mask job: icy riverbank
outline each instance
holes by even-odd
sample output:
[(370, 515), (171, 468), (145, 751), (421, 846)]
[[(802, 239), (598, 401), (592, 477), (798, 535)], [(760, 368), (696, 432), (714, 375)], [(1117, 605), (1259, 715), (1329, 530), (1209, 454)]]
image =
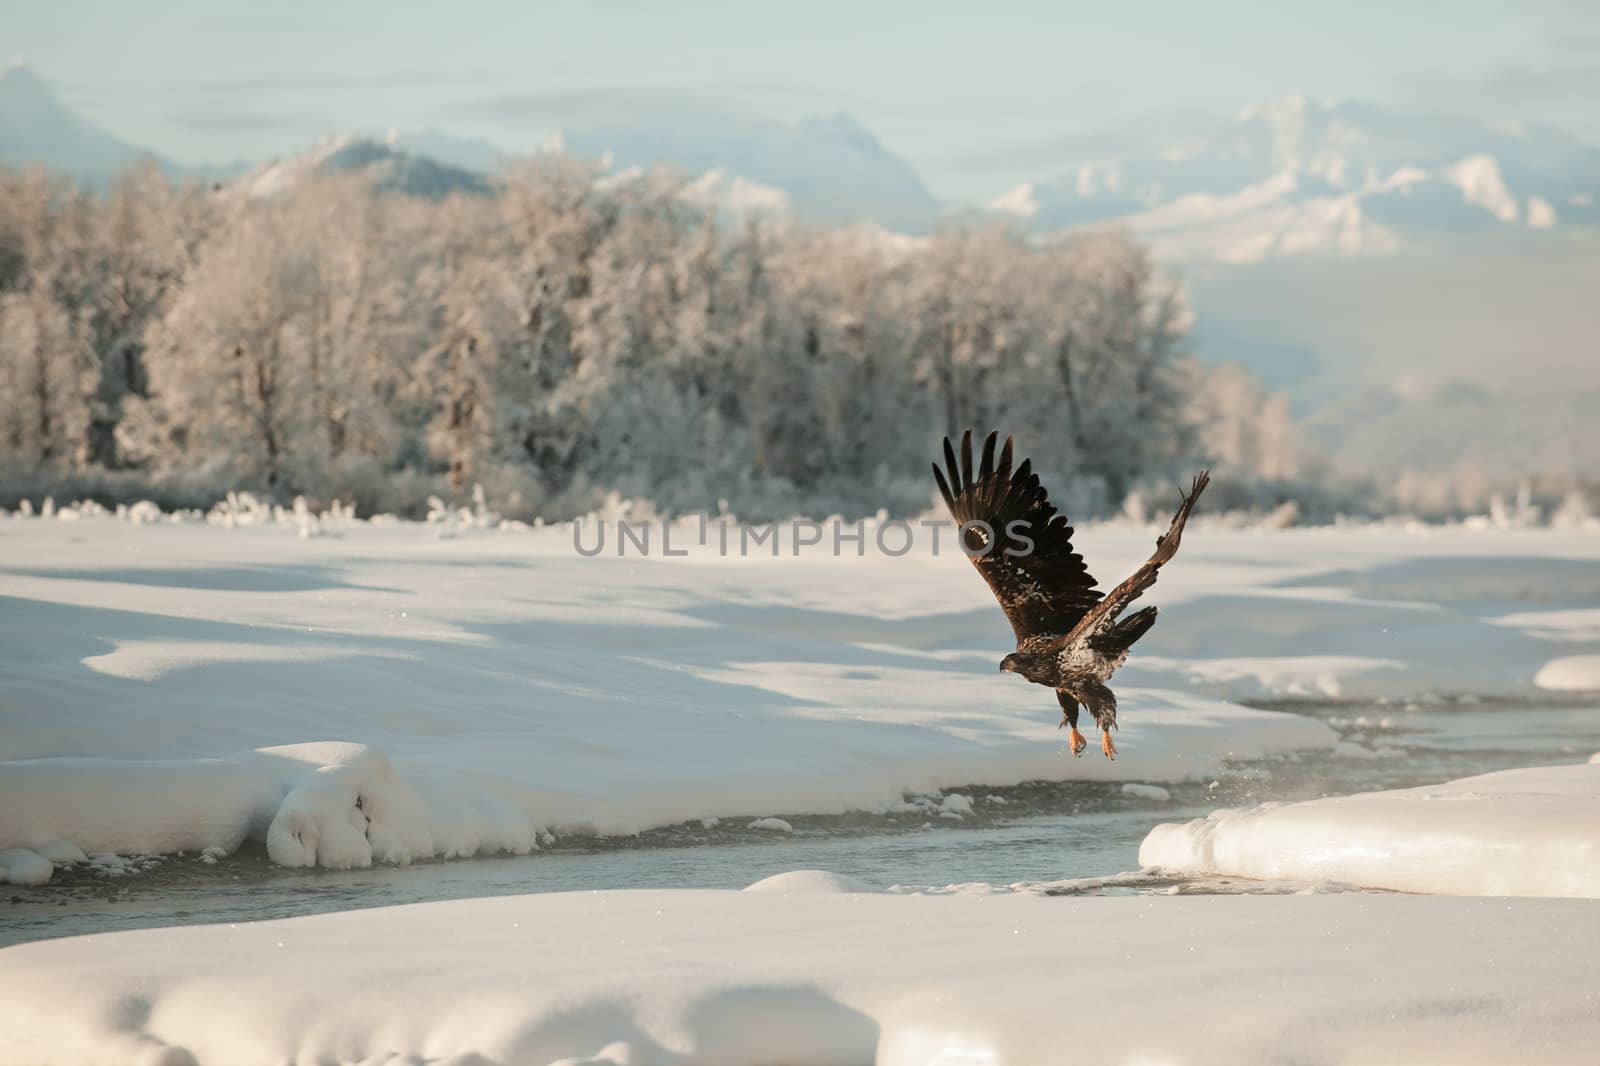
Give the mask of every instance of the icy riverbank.
[(1458, 895), (1600, 897), (1600, 763), (1503, 771), (1430, 786), (1216, 812), (1204, 819), (1155, 827), (1140, 848), (1140, 864), (1166, 873), (1336, 882), (1402, 891)]

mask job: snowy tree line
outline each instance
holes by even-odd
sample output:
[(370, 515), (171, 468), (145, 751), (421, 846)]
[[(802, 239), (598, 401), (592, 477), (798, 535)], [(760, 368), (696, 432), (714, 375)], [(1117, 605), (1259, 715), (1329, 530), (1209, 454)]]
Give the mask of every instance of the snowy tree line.
[(441, 201), (375, 193), (359, 173), (309, 176), (262, 198), (231, 188), (177, 187), (152, 170), (130, 171), (102, 196), (39, 172), (0, 172), (0, 495), (7, 506), (28, 492), (206, 504), (230, 488), (416, 515), (431, 495), (465, 501), (477, 484), (501, 514), (554, 519), (588, 511), (613, 498), (646, 498), (663, 511), (731, 509), (744, 516), (921, 511), (932, 498), (927, 464), (942, 434), (970, 426), (1010, 429), (1080, 512), (1106, 512), (1142, 483), (1164, 484), (1202, 460), (1222, 465), (1238, 486), (1290, 486), (1303, 472), (1286, 405), (1237, 368), (1203, 369), (1186, 352), (1190, 316), (1179, 291), (1128, 238), (1107, 232), (1036, 245), (1002, 229), (956, 228), (914, 242), (867, 230), (814, 231), (765, 218), (729, 219), (693, 202), (683, 177), (664, 171), (617, 182), (571, 160), (547, 159), (514, 172), (493, 195), (457, 195)]

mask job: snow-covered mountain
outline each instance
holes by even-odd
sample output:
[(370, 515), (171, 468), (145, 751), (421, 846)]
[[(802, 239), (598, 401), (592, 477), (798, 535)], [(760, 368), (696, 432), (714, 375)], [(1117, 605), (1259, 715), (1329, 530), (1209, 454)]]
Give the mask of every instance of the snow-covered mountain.
[(15, 61), (0, 72), (0, 166), (41, 165), (72, 176), (90, 185), (104, 185), (119, 171), (144, 159), (152, 159), (166, 171), (177, 169), (148, 150), (123, 141), (99, 127), (78, 117), (60, 101), (48, 84), (26, 65)]
[(684, 113), (664, 117), (658, 113), (637, 121), (612, 120), (569, 127), (527, 151), (504, 153), (491, 142), (433, 132), (392, 133), (381, 140), (348, 136), (326, 140), (301, 156), (265, 164), (236, 181), (259, 196), (304, 172), (361, 168), (376, 172), (379, 187), (433, 198), (455, 191), (484, 191), (489, 178), (517, 155), (566, 154), (603, 163), (607, 182), (623, 184), (655, 165), (672, 165), (690, 176), (689, 199), (736, 218), (754, 213), (791, 216), (823, 227), (869, 222), (903, 234), (928, 232), (937, 218), (940, 206), (908, 163), (887, 150), (860, 122), (844, 114), (786, 123), (716, 113)]
[(233, 179), (228, 185), (250, 197), (271, 196), (316, 173), (330, 174), (358, 170), (365, 172), (378, 190), (439, 200), (455, 192), (487, 194), (491, 187), (484, 174), (443, 163), (433, 158), (400, 150), (391, 143), (349, 135), (327, 138), (302, 155), (265, 163)]
[(392, 130), (382, 139), (388, 147), (414, 156), (425, 157), (455, 168), (484, 175), (492, 175), (500, 171), (510, 157), (501, 147), (486, 139), (460, 136), (430, 129), (410, 132)]
[(630, 118), (617, 118), (566, 127), (545, 149), (605, 160), (617, 171), (668, 163), (713, 185), (724, 185), (743, 199), (774, 203), (781, 198), (798, 218), (820, 225), (831, 226), (870, 221), (900, 232), (925, 232), (934, 222), (940, 206), (907, 161), (885, 148), (869, 129), (845, 113), (785, 123), (716, 111), (685, 110)]
[(1249, 108), (1212, 135), (1181, 145), (1120, 160), (1084, 163), (1062, 178), (1014, 187), (991, 202), (989, 210), (1022, 219), (1031, 229), (1046, 231), (1113, 220), (1126, 225), (1170, 259), (1248, 263), (1283, 255), (1324, 252), (1347, 256), (1391, 253), (1428, 236), (1512, 227), (1539, 229), (1600, 226), (1600, 151), (1546, 126), (1510, 126), (1459, 116), (1402, 113), (1359, 103), (1324, 104), (1297, 93)]

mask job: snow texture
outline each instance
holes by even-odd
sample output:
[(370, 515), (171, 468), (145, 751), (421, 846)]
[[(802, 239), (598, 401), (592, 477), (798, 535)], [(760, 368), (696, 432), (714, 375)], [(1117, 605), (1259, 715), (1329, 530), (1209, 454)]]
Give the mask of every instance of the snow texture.
[(861, 893), (883, 891), (855, 878), (823, 870), (796, 870), (773, 875), (744, 888), (745, 892)]
[(1299, 897), (1059, 898), (1013, 892), (901, 895), (792, 889), (796, 890), (582, 892), (440, 902), (226, 926), (178, 927), (38, 942), (0, 950), (0, 1060), (14, 1066), (92, 1064), (450, 1063), (456, 1066), (672, 1066), (771, 1063), (971, 1066), (1026, 1063), (1450, 1063), (1591, 1063), (1600, 1035), (1600, 925), (1583, 901), (1434, 899), (1356, 894)]
[[(578, 556), (570, 525), (537, 530), (342, 520), (304, 540), (292, 518), (213, 525), (121, 521), (87, 510), (63, 538), (58, 520), (0, 518), (5, 593), (0, 611), (0, 850), (24, 848), (53, 865), (91, 854), (230, 853), (252, 839), (283, 865), (340, 867), (531, 850), (546, 832), (625, 835), (680, 822), (909, 809), (956, 821), (971, 812), (970, 798), (949, 789), (1074, 779), (1151, 784), (1210, 778), (1222, 761), (1334, 746), (1337, 737), (1317, 720), (1223, 703), (1233, 697), (1415, 698), (1431, 693), (1537, 696), (1557, 663), (1600, 654), (1600, 542), (1582, 530), (1226, 530), (1201, 522), (1154, 595), (1163, 617), (1116, 680), (1122, 708), (1118, 761), (1069, 755), (1049, 693), (994, 672), (1012, 637), (983, 583), (949, 546), (935, 559), (925, 538), (905, 557), (801, 552), (785, 529), (779, 555), (720, 556), (685, 522), (672, 535), (688, 557)], [(1082, 529), (1078, 539), (1096, 574), (1113, 581), (1147, 556), (1154, 531), (1125, 522)], [(5, 863), (7, 879), (37, 878), (45, 866), (23, 855)]]
[(1311, 881), (1325, 880), (1400, 891), (1454, 895), (1600, 897), (1600, 764), (1591, 764), (1507, 770), (1436, 785), (1215, 812), (1204, 819), (1155, 827), (1140, 847), (1139, 863), (1165, 872)]

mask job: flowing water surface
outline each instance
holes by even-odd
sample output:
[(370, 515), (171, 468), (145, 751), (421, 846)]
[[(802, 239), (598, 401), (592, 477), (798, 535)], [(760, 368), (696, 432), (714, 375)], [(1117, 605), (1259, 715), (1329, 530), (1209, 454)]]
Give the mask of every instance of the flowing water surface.
[(1426, 784), (1512, 767), (1581, 762), (1600, 750), (1600, 708), (1590, 706), (1498, 705), (1456, 702), (1429, 705), (1305, 706), (1286, 708), (1326, 720), (1349, 741), (1337, 750), (1233, 765), (1211, 780), (1164, 786), (1169, 795), (1129, 794), (1119, 785), (1072, 783), (954, 789), (973, 803), (959, 819), (944, 814), (935, 798), (896, 814), (789, 818), (791, 833), (747, 828), (751, 819), (784, 812), (756, 812), (712, 826), (689, 824), (622, 839), (568, 838), (530, 856), (504, 856), (348, 871), (284, 870), (250, 848), (213, 865), (182, 857), (150, 862), (141, 872), (113, 876), (98, 868), (67, 868), (46, 886), (0, 888), (0, 944), (141, 927), (256, 920), (355, 908), (528, 892), (641, 888), (740, 888), (777, 872), (815, 867), (845, 874), (879, 887), (1083, 880), (1061, 891), (1094, 892), (1281, 890), (1296, 887), (1104, 877), (1138, 869), (1137, 847), (1154, 824), (1203, 816), (1215, 808)]

